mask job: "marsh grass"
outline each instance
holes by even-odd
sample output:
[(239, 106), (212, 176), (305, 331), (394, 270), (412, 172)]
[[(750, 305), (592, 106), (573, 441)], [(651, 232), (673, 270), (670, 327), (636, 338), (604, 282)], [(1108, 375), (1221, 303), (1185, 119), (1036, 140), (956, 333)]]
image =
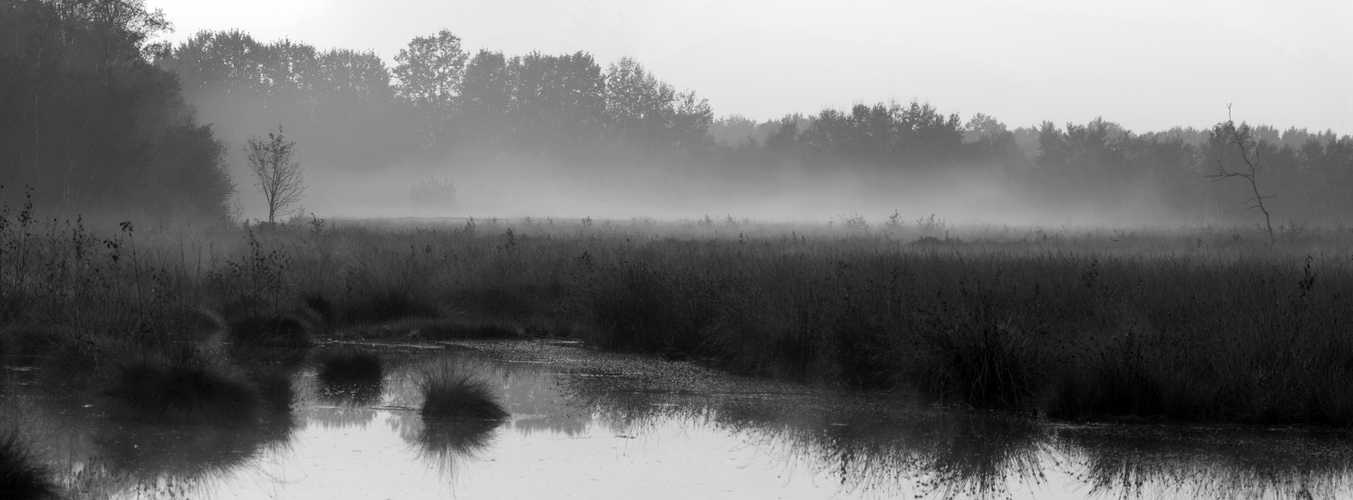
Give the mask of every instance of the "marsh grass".
[(34, 454), (23, 441), (18, 428), (10, 427), (0, 432), (0, 491), (5, 499), (20, 500), (43, 500), (60, 498), (59, 489), (53, 478), (53, 474), (49, 467)]
[(458, 367), (450, 361), (442, 361), (425, 366), (419, 375), (418, 384), (424, 400), (419, 413), (426, 419), (488, 420), (493, 421), (505, 419), (510, 415), (498, 402), (499, 397), (487, 382), (477, 377), (467, 369)]
[(80, 222), (42, 225), (31, 218), (0, 230), (0, 312), (6, 325), (41, 325), (55, 337), (38, 350), (17, 339), (13, 351), (63, 359), (89, 373), (124, 353), (156, 348), (178, 337), (174, 312), (216, 304), (228, 321), (235, 360), (251, 367), (276, 350), (294, 354), (285, 361), (294, 365), (316, 333), (437, 340), (512, 335), (572, 335), (607, 349), (644, 352), (715, 365), (732, 371), (850, 388), (914, 392), (944, 403), (1048, 413), (1064, 418), (1160, 417), (1185, 420), (1346, 425), (1353, 422), (1353, 309), (1353, 232), (1343, 227), (1284, 232), (1272, 246), (1252, 228), (1201, 227), (1128, 231), (1078, 228), (962, 227), (947, 223), (847, 224), (651, 221), (538, 224), (492, 219), (470, 223), (339, 221), (319, 232), (285, 225), (195, 233), (166, 230), (87, 230)]

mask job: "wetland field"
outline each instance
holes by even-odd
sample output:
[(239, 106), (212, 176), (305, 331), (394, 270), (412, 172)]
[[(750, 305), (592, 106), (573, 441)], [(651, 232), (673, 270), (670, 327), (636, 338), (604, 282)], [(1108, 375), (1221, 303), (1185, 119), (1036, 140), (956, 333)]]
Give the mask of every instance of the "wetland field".
[(520, 498), (937, 499), (1353, 499), (1353, 136), (1339, 133), (1353, 127), (1350, 10), (1338, 1), (1228, 8), (1131, 2), (682, 2), (638, 1), (460, 2), (206, 2), (191, 0), (0, 0), (0, 500)]
[(1353, 229), (1282, 227), (1272, 243), (1258, 228), (1208, 226), (1142, 230), (953, 225), (933, 216), (911, 220), (766, 223), (744, 220), (443, 219), (355, 220), (189, 229), (39, 219), (26, 209), (5, 215), (0, 230), (0, 342), (3, 443), (6, 487), (34, 498), (316, 498), (357, 491), (359, 496), (496, 498), (639, 495), (658, 485), (675, 497), (894, 498), (1024, 497), (1323, 498), (1350, 494), (1353, 408)]

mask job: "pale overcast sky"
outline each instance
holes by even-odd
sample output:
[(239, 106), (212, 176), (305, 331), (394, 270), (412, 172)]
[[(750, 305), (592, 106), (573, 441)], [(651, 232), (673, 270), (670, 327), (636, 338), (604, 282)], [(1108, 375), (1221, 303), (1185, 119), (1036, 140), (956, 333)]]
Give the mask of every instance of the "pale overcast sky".
[(389, 62), (412, 37), (429, 35), (445, 27), (462, 38), (466, 50), (493, 49), (512, 55), (535, 50), (546, 53), (590, 51), (603, 66), (623, 56), (634, 56), (661, 79), (709, 99), (717, 115), (742, 114), (757, 120), (890, 99), (929, 101), (944, 112), (958, 112), (965, 120), (978, 111), (992, 115), (1013, 127), (1046, 120), (1082, 123), (1100, 115), (1138, 132), (1180, 125), (1205, 127), (1226, 118), (1226, 102), (1234, 103), (1236, 120), (1353, 133), (1353, 0), (1253, 1), (1249, 0), (1096, 2), (1079, 0), (821, 1), (743, 0), (672, 2), (644, 0), (497, 1), (355, 0), (236, 0), (228, 3), (193, 0), (146, 0), (148, 8), (162, 8), (177, 30), (167, 38), (180, 41), (201, 30), (242, 29), (264, 42), (286, 37), (322, 48), (336, 47), (375, 51)]

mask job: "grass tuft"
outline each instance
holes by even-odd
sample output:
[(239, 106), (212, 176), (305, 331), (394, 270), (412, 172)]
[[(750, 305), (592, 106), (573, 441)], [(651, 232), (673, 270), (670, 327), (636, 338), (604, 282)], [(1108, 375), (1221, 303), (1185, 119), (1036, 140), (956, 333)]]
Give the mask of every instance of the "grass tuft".
[(3, 498), (13, 500), (39, 500), (59, 498), (58, 488), (52, 479), (52, 472), (22, 442), (17, 428), (11, 428), (0, 432), (0, 493)]
[(420, 382), (420, 389), (424, 396), (424, 402), (420, 412), (424, 418), (438, 418), (488, 420), (499, 420), (507, 418), (510, 414), (502, 408), (488, 383), (446, 364), (440, 364), (432, 367), (423, 373)]

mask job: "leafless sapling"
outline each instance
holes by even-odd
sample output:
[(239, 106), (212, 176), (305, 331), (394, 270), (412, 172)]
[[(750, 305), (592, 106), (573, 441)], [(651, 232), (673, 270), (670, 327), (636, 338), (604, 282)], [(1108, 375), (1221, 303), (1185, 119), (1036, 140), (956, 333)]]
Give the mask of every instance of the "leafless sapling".
[(1257, 142), (1252, 139), (1249, 132), (1249, 127), (1243, 124), (1238, 129), (1231, 118), (1231, 104), (1228, 103), (1228, 121), (1219, 128), (1220, 133), (1226, 134), (1226, 145), (1234, 144), (1239, 151), (1240, 156), (1248, 169), (1248, 173), (1228, 169), (1222, 159), (1222, 151), (1217, 151), (1216, 160), (1216, 172), (1207, 176), (1215, 182), (1231, 178), (1239, 178), (1246, 181), (1251, 188), (1253, 196), (1245, 201), (1254, 203), (1247, 208), (1260, 210), (1264, 214), (1266, 232), (1271, 244), (1275, 241), (1274, 231), (1271, 222), (1271, 216), (1264, 203), (1265, 199), (1273, 198), (1273, 195), (1262, 195), (1258, 187), (1257, 174), (1261, 166), (1261, 161)]
[(248, 155), (248, 163), (257, 180), (256, 186), (264, 196), (268, 207), (268, 222), (273, 223), (277, 215), (300, 200), (306, 188), (300, 162), (295, 159), (295, 142), (285, 139), (280, 124), (277, 133), (269, 132), (266, 139), (254, 137), (249, 138), (245, 149)]

